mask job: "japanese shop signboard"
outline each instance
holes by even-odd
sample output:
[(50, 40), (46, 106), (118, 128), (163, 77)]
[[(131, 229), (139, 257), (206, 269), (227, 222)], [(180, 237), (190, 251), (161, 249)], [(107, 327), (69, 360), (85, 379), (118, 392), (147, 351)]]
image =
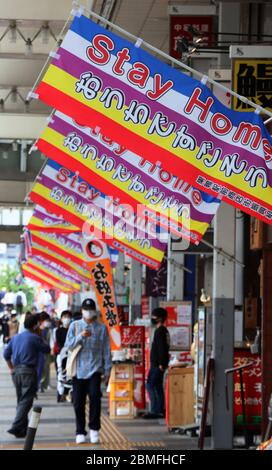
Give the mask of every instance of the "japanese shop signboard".
[[(244, 96), (254, 103), (264, 108), (269, 111), (272, 111), (272, 59), (259, 59), (255, 58), (253, 59), (247, 58), (249, 59), (233, 59), (233, 63), (232, 67), (233, 71), (233, 90), (240, 95)], [(246, 111), (244, 112), (254, 111), (250, 104), (242, 102), (239, 98), (233, 96), (233, 109), (239, 111)]]
[(159, 163), (162, 170), (172, 172), (175, 168), (175, 175), (191, 184), (268, 223), (272, 223), (272, 142), (271, 137), (264, 125), (261, 116), (256, 113), (241, 113), (226, 108), (212, 93), (206, 84), (186, 75), (155, 58), (140, 47), (114, 34), (80, 14), (73, 21), (60, 47), (35, 92), (40, 99), (84, 125), (91, 127), (97, 126), (108, 138), (117, 140), (119, 144), (155, 164)]
[[(254, 365), (251, 367), (243, 370), (244, 393), (245, 401), (246, 422), (248, 427), (255, 427), (260, 425), (262, 413), (261, 410), (262, 403), (261, 392), (262, 382), (261, 359), (259, 356), (253, 355), (248, 351), (239, 350), (235, 350), (234, 355), (234, 367), (241, 366), (247, 364), (249, 360), (254, 360)], [(234, 424), (238, 426), (243, 426), (243, 416), (241, 392), (241, 386), (238, 371), (234, 375)]]
[(82, 248), (91, 276), (91, 283), (95, 291), (96, 297), (103, 319), (104, 323), (107, 327), (109, 334), (112, 350), (117, 350), (121, 348), (121, 337), (119, 320), (115, 297), (113, 279), (109, 253), (106, 244), (98, 240), (91, 240), (82, 238)]
[(181, 37), (184, 37), (191, 41), (193, 40), (192, 34), (187, 30), (191, 26), (200, 33), (204, 43), (206, 44), (211, 42), (212, 38), (213, 24), (213, 16), (186, 16), (170, 15), (170, 55), (175, 58), (179, 60), (181, 59), (180, 53), (178, 53), (177, 48), (177, 44)]

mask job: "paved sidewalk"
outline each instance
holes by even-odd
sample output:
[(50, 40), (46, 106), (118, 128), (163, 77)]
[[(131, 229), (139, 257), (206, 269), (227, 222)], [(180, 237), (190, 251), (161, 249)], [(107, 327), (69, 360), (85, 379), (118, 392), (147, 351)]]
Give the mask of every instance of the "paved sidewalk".
[[(53, 389), (44, 393), (39, 393), (38, 399), (33, 403), (42, 406), (42, 414), (35, 441), (35, 449), (65, 449), (69, 450), (84, 449), (103, 450), (132, 449), (170, 449), (175, 450), (196, 449), (198, 440), (168, 433), (164, 420), (158, 420), (145, 421), (139, 418), (133, 420), (119, 421), (111, 421), (107, 415), (107, 397), (103, 402), (104, 413), (102, 420), (101, 445), (93, 445), (89, 443), (79, 446), (75, 444), (75, 424), (73, 406), (68, 403), (56, 403), (56, 389)], [(0, 449), (23, 449), (24, 440), (15, 438), (6, 432), (10, 427), (15, 414), (16, 402), (15, 392), (9, 371), (2, 357), (2, 348), (0, 348)], [(52, 382), (54, 387), (55, 380), (53, 376)], [(54, 377), (54, 367), (51, 373)]]

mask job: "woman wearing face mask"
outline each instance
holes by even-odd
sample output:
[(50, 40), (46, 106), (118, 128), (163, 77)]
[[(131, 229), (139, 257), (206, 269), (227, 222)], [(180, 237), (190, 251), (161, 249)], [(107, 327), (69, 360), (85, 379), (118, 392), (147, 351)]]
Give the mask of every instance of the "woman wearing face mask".
[(70, 389), (67, 382), (66, 374), (67, 352), (68, 354), (67, 348), (64, 347), (68, 331), (72, 318), (72, 314), (70, 310), (66, 310), (61, 313), (61, 324), (55, 331), (55, 335), (54, 354), (56, 355), (57, 375), (57, 402), (61, 402), (66, 401), (66, 398)]
[(98, 322), (95, 302), (91, 299), (85, 299), (82, 304), (82, 319), (75, 321), (70, 325), (67, 336), (65, 346), (71, 351), (80, 344), (81, 348), (76, 357), (76, 374), (73, 378), (73, 402), (76, 418), (76, 443), (81, 444), (85, 442), (86, 431), (85, 426), (85, 410), (86, 396), (88, 395), (90, 404), (89, 411), (89, 419), (90, 439), (91, 443), (99, 443), (99, 438), (101, 407), (101, 378), (103, 374), (106, 385), (108, 383), (111, 367), (111, 356), (109, 336), (106, 326)]

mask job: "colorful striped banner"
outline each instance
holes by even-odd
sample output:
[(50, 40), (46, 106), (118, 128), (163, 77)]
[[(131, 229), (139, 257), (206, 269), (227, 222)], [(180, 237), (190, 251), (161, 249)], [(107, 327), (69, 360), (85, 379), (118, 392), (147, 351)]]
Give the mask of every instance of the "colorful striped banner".
[(61, 233), (69, 233), (80, 232), (79, 228), (65, 221), (63, 218), (51, 213), (47, 212), (45, 208), (39, 205), (36, 205), (32, 216), (27, 226), (29, 230), (43, 231)]
[(30, 194), (30, 198), (35, 202), (43, 206), (49, 211), (61, 215), (70, 223), (93, 233), (115, 249), (124, 252), (154, 269), (158, 269), (166, 248), (166, 242), (158, 241), (158, 236), (162, 236), (166, 240), (167, 232), (157, 233), (157, 227), (154, 223), (146, 222), (144, 218), (136, 217), (132, 211), (127, 213), (126, 206), (120, 205), (97, 190), (93, 186), (81, 179), (78, 175), (54, 162), (49, 160), (39, 176)]
[(173, 175), (132, 152), (93, 129), (76, 124), (71, 118), (57, 111), (51, 118), (49, 124), (44, 130), (36, 144), (40, 151), (58, 163), (65, 166), (74, 172), (78, 171), (88, 183), (95, 184), (96, 188), (114, 197), (119, 198), (121, 203), (130, 204), (134, 210), (147, 215), (147, 209), (150, 218), (166, 229), (175, 234), (191, 239), (193, 243), (199, 242), (210, 224), (220, 204), (219, 200), (193, 187)]
[(42, 285), (55, 289), (59, 290), (66, 293), (71, 293), (72, 289), (55, 280), (51, 277), (50, 277), (45, 273), (41, 271), (43, 270), (38, 270), (27, 264), (29, 263), (26, 263), (22, 265), (22, 271), (25, 277), (28, 277), (36, 281), (41, 283)]
[(57, 283), (61, 284), (66, 288), (74, 292), (79, 291), (81, 286), (68, 278), (64, 274), (62, 275), (54, 266), (54, 268), (47, 263), (41, 261), (41, 259), (34, 258), (30, 258), (27, 262), (28, 266), (34, 269), (42, 274), (44, 274), (50, 279)]
[[(67, 261), (71, 261), (76, 264), (86, 269), (87, 265), (82, 249), (81, 243), (81, 239), (78, 234), (61, 234), (57, 233), (37, 232), (32, 232), (32, 237), (33, 247), (37, 244), (48, 249), (52, 251), (56, 254), (66, 258)], [(33, 255), (36, 251), (32, 249)]]
[(178, 177), (240, 209), (267, 222), (272, 224), (272, 141), (259, 113), (236, 112), (225, 107), (211, 92), (206, 85), (163, 63), (139, 47), (95, 23), (83, 15), (75, 17), (56, 55), (35, 91), (40, 99), (83, 124), (92, 127), (98, 126), (103, 133), (123, 146), (155, 164), (160, 163), (161, 170), (172, 173), (173, 169)]
[[(43, 245), (37, 243), (33, 243), (32, 248), (32, 253), (34, 257), (38, 256), (42, 256), (43, 258), (53, 262), (56, 262), (66, 270), (69, 270), (71, 274), (75, 275), (81, 282), (88, 283), (90, 282), (90, 276), (89, 271), (70, 259), (65, 256), (55, 252), (55, 247), (51, 250)], [(36, 241), (39, 240), (39, 234), (32, 233)], [(52, 243), (46, 242), (43, 238), (41, 243), (46, 243), (50, 245)], [(59, 249), (59, 253), (64, 250)]]
[(50, 272), (55, 275), (63, 281), (67, 285), (75, 290), (80, 290), (80, 281), (77, 276), (74, 275), (72, 271), (69, 271), (65, 269), (57, 263), (47, 259), (42, 256), (38, 255), (39, 256), (33, 256), (27, 261), (34, 265), (43, 267), (46, 271)]

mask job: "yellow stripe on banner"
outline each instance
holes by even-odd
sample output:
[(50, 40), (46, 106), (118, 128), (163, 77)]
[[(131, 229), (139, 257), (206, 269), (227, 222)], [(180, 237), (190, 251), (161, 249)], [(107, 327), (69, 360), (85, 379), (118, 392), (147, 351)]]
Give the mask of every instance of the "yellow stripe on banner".
[(37, 218), (33, 215), (30, 220), (29, 223), (30, 225), (34, 225), (38, 227), (40, 229), (44, 228), (48, 229), (52, 229), (53, 232), (55, 228), (56, 229), (60, 229), (69, 230), (69, 232), (79, 232), (80, 230), (79, 228), (71, 224), (68, 226), (65, 224), (57, 223), (59, 224), (54, 223), (50, 224), (47, 224), (42, 220), (38, 218)]
[[(32, 265), (33, 267), (37, 267), (44, 270), (47, 273), (52, 275), (56, 277), (60, 277), (58, 273), (53, 271), (53, 272), (47, 267), (42, 264), (41, 264), (34, 258), (29, 258), (27, 261), (29, 265)], [(67, 279), (64, 275), (63, 282), (68, 286), (69, 286), (75, 290), (80, 290), (80, 284), (79, 284), (74, 281)]]
[[(63, 245), (48, 234), (49, 233), (44, 232), (40, 232), (36, 235), (41, 239), (48, 242), (53, 245), (66, 251), (67, 254), (70, 254), (78, 258), (80, 262), (85, 262), (85, 259), (82, 253), (80, 253), (76, 252), (65, 245)], [(38, 194), (42, 194), (36, 190), (36, 186), (43, 188), (43, 186), (39, 184), (38, 186), (37, 182), (33, 189)], [(48, 198), (46, 199), (50, 200), (52, 199)]]
[[(119, 111), (113, 107), (110, 111), (110, 118), (125, 128), (157, 146), (171, 153), (180, 159), (185, 161), (209, 177), (210, 174), (220, 182), (230, 184), (234, 187), (243, 191), (253, 197), (253, 199), (257, 198), (271, 205), (272, 195), (272, 187), (265, 188), (259, 187), (252, 188), (247, 183), (243, 181), (248, 172), (244, 171), (238, 175), (232, 174), (230, 178), (226, 177), (223, 172), (218, 170), (222, 162), (217, 163), (212, 169), (208, 170), (202, 159), (196, 161), (195, 157), (200, 148), (198, 146), (193, 152), (189, 150), (177, 148), (172, 148), (173, 139), (173, 135), (162, 139), (155, 134), (149, 135), (147, 131), (150, 126), (151, 120), (148, 120), (147, 123), (136, 126), (132, 121), (126, 122), (123, 119), (124, 111), (129, 108), (125, 106)], [(99, 100), (102, 93), (98, 91), (96, 100), (91, 100), (85, 99), (83, 95), (75, 92), (75, 83), (79, 80), (70, 74), (51, 64), (46, 73), (43, 79), (44, 82), (59, 90), (88, 107), (95, 110), (104, 115), (109, 112)], [(213, 158), (208, 153), (207, 157)]]
[[(131, 183), (132, 179), (120, 184), (117, 179), (114, 183), (112, 176), (116, 170), (114, 169), (110, 172), (97, 169), (96, 165), (96, 161), (88, 158), (88, 165), (80, 152), (83, 146), (76, 152), (73, 152), (63, 145), (64, 137), (62, 134), (51, 128), (47, 127), (43, 132), (40, 138), (55, 146), (58, 149), (66, 153), (75, 160), (83, 164), (84, 166), (100, 176), (114, 186), (116, 186), (127, 194), (135, 199), (139, 203), (151, 208), (152, 212), (155, 210), (168, 218), (169, 213), (167, 209), (161, 208), (161, 204), (155, 206), (148, 203), (148, 200), (144, 198), (148, 192), (147, 189), (144, 193), (136, 192), (132, 193), (128, 188)], [(210, 224), (197, 221), (191, 218), (186, 219), (185, 215), (183, 218), (178, 216), (177, 212), (171, 211), (171, 219), (174, 219), (176, 223), (182, 223), (185, 228), (201, 234), (204, 234)], [(95, 186), (95, 181), (93, 183)]]
[[(116, 233), (114, 233), (114, 239), (122, 243), (123, 242), (130, 247), (146, 256), (155, 260), (161, 262), (165, 252), (152, 246), (148, 247), (150, 248), (143, 247), (139, 244), (142, 242), (135, 240), (127, 240), (127, 238), (123, 238)], [(71, 205), (67, 205), (62, 201), (54, 201), (50, 195), (51, 190), (47, 188), (43, 185), (37, 182), (31, 191), (41, 196), (47, 200), (56, 204), (61, 208), (80, 218), (83, 222), (88, 221), (88, 216), (85, 217), (80, 213), (75, 210), (75, 207), (71, 207)], [(105, 237), (109, 239), (113, 238), (112, 233), (114, 226), (111, 230), (102, 226), (102, 221), (93, 219), (92, 223), (96, 229), (101, 231), (101, 232), (105, 233)]]
[(29, 273), (34, 275), (45, 281), (47, 283), (52, 285), (58, 289), (63, 291), (64, 292), (71, 292), (71, 289), (66, 288), (66, 287), (61, 284), (58, 283), (51, 279), (50, 279), (45, 275), (26, 265), (22, 265), (24, 271), (29, 272)]

